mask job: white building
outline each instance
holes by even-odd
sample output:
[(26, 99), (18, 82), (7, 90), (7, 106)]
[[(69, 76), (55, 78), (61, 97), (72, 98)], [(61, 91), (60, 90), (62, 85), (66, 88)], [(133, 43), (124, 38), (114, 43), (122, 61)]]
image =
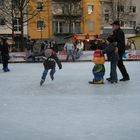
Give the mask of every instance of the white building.
[(140, 1), (138, 0), (101, 0), (102, 10), (102, 28), (103, 34), (105, 34), (111, 29), (110, 27), (110, 23), (117, 19), (119, 19), (121, 21), (121, 25), (124, 30), (126, 34), (131, 35), (136, 33), (135, 30), (135, 28), (140, 26)]
[[(18, 13), (18, 11), (17, 11), (12, 10), (12, 9), (12, 5), (10, 0), (0, 0), (0, 36), (2, 36), (11, 37), (12, 35), (12, 29), (14, 26), (14, 35), (20, 35), (21, 33), (20, 17)], [(27, 35), (27, 26), (24, 26), (24, 34)], [(12, 25), (12, 19), (14, 22), (13, 21), (14, 25)], [(13, 15), (12, 12), (12, 11), (13, 11)]]

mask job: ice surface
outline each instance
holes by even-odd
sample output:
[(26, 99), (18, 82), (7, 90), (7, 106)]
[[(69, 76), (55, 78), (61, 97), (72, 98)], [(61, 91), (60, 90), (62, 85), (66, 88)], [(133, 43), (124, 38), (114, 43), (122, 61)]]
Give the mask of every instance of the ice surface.
[[(63, 70), (57, 70), (54, 82), (48, 77), (45, 83), (41, 88), (39, 85), (40, 79), (43, 69), (42, 64), (10, 64), (11, 73), (4, 73), (0, 70), (0, 140), (140, 140), (140, 62), (126, 62), (125, 64), (130, 74), (131, 81), (113, 85), (106, 82), (104, 85), (89, 85), (88, 81), (92, 79), (92, 74), (91, 72), (93, 64), (89, 62), (83, 63), (63, 63)], [(109, 63), (106, 63), (106, 78), (109, 74)], [(118, 72), (120, 79), (122, 75)]]

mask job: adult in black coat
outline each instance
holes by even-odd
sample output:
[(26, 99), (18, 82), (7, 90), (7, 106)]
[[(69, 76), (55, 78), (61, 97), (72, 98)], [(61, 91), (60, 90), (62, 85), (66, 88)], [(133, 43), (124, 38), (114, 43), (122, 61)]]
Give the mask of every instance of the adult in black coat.
[(8, 67), (9, 53), (9, 46), (7, 42), (7, 39), (5, 38), (0, 39), (2, 40), (1, 47), (0, 46), (1, 51), (0, 49), (2, 58), (3, 68), (4, 73), (5, 72), (9, 72), (10, 71)]
[[(123, 31), (120, 27), (120, 25), (119, 21), (115, 21), (110, 25), (112, 25), (113, 31), (108, 38), (109, 39), (111, 38), (112, 39), (116, 42), (117, 42), (118, 51), (119, 59), (118, 63), (118, 67), (123, 77), (123, 78), (119, 80), (122, 81), (126, 81), (130, 80), (129, 74), (128, 74), (126, 69), (123, 63), (123, 56), (125, 52), (125, 36)], [(110, 80), (110, 78), (109, 78), (106, 80)]]

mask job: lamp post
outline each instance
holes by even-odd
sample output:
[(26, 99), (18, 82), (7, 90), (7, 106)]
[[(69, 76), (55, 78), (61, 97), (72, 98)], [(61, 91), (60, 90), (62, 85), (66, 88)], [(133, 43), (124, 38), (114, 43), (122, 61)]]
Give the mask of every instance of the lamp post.
[(45, 28), (45, 24), (44, 23), (40, 26), (41, 32), (41, 43), (43, 39), (43, 29)]
[(41, 26), (41, 43), (42, 41), (42, 34), (43, 26)]

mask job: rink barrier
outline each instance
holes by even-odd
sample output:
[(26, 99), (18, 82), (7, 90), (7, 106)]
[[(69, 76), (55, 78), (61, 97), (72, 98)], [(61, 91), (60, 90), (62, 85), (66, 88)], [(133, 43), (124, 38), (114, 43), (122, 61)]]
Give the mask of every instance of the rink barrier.
[[(10, 55), (10, 59), (9, 62), (14, 63), (20, 63), (23, 62), (21, 63), (33, 62), (28, 60), (27, 61), (27, 57), (25, 52), (13, 52), (8, 55)], [(124, 60), (127, 61), (140, 61), (140, 50), (127, 50), (123, 57)], [(95, 51), (83, 51), (83, 53), (80, 58), (75, 61), (80, 62), (88, 62), (92, 61), (93, 56), (93, 52)], [(58, 53), (59, 60), (60, 59), (63, 63), (66, 59), (66, 52), (64, 51), (62, 51)], [(36, 57), (36, 62), (42, 62), (41, 58), (40, 57)], [(107, 56), (106, 59), (107, 61)]]

